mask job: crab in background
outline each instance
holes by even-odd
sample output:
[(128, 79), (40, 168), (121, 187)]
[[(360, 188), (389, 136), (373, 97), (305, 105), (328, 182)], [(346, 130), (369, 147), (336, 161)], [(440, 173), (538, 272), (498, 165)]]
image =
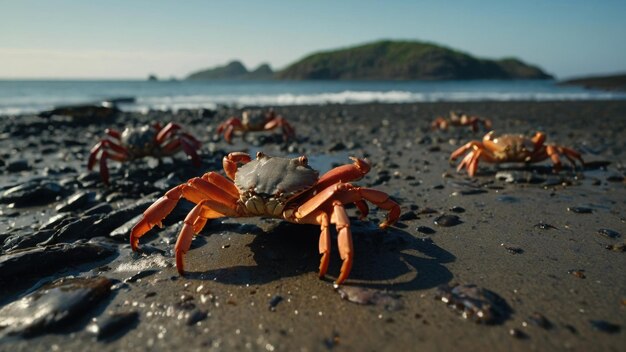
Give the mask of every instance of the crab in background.
[(478, 162), (481, 160), (491, 163), (520, 162), (527, 163), (536, 163), (547, 159), (551, 159), (554, 171), (559, 172), (562, 166), (559, 155), (564, 156), (575, 167), (577, 161), (584, 165), (584, 161), (579, 153), (573, 149), (555, 144), (545, 144), (546, 135), (541, 132), (536, 132), (531, 138), (520, 134), (505, 134), (498, 136), (493, 130), (483, 137), (482, 142), (475, 140), (467, 143), (453, 152), (450, 157), (451, 162), (463, 155), (465, 156), (457, 167), (457, 172), (466, 167), (469, 176), (473, 177), (476, 173), (478, 166)]
[(128, 127), (122, 132), (112, 129), (105, 129), (105, 136), (91, 149), (87, 167), (91, 171), (98, 161), (101, 178), (105, 184), (109, 184), (108, 160), (112, 159), (121, 162), (125, 162), (149, 156), (153, 156), (157, 158), (173, 155), (182, 150), (190, 157), (194, 166), (200, 166), (201, 162), (197, 152), (202, 143), (189, 133), (185, 132), (179, 124), (170, 122), (164, 127), (159, 123), (134, 127)]
[(245, 110), (242, 112), (241, 119), (236, 117), (232, 117), (221, 123), (216, 130), (217, 135), (223, 134), (226, 142), (231, 143), (234, 131), (240, 131), (244, 133), (258, 131), (268, 131), (280, 127), (282, 130), (283, 137), (287, 140), (295, 137), (295, 130), (289, 122), (280, 115), (276, 114), (274, 110), (265, 111), (258, 109), (253, 110)]
[(319, 251), (321, 255), (319, 276), (323, 278), (329, 266), (331, 247), (330, 225), (334, 223), (338, 233), (338, 248), (343, 263), (336, 284), (341, 284), (349, 275), (353, 261), (353, 249), (350, 222), (344, 206), (348, 204), (355, 204), (365, 219), (369, 211), (366, 200), (389, 212), (386, 220), (379, 225), (384, 229), (399, 219), (400, 207), (388, 194), (378, 190), (356, 186), (348, 182), (360, 179), (371, 170), (369, 163), (362, 159), (352, 158), (353, 163), (336, 167), (318, 178), (318, 172), (310, 167), (305, 156), (293, 158), (272, 157), (259, 152), (254, 161), (247, 153), (235, 152), (223, 157), (223, 167), (228, 178), (214, 172), (210, 172), (171, 189), (144, 212), (142, 218), (131, 231), (130, 242), (133, 250), (137, 252), (139, 239), (155, 225), (161, 226), (161, 222), (174, 208), (180, 199), (184, 198), (196, 204), (186, 217), (175, 246), (176, 265), (179, 273), (184, 275), (184, 256), (189, 249), (193, 236), (201, 231), (209, 219), (224, 217), (252, 217), (259, 216), (283, 219), (296, 224), (315, 224), (320, 226)]
[(435, 118), (431, 124), (431, 128), (434, 130), (447, 130), (451, 126), (471, 126), (472, 131), (476, 133), (479, 129), (479, 126), (482, 125), (484, 130), (488, 131), (492, 129), (492, 124), (491, 120), (469, 115), (464, 112), (451, 110), (448, 118), (442, 117), (440, 116)]

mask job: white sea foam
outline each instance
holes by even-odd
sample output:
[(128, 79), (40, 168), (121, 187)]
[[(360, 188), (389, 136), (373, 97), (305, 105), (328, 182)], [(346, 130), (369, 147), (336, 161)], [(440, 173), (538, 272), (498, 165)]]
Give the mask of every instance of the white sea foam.
[(560, 87), (549, 81), (484, 81), (434, 82), (267, 82), (263, 83), (203, 82), (160, 82), (153, 84), (142, 82), (4, 82), (0, 81), (0, 115), (13, 115), (48, 110), (60, 105), (94, 103), (119, 96), (136, 98), (135, 102), (120, 104), (120, 108), (127, 111), (168, 110), (207, 108), (212, 109), (221, 104), (239, 107), (248, 106), (321, 105), (327, 104), (390, 103), (432, 102), (503, 101), (592, 100), (626, 99), (626, 93), (585, 90), (578, 87)]
[(151, 97), (139, 98), (134, 106), (129, 106), (128, 109), (143, 111), (150, 109), (163, 110), (177, 110), (183, 108), (208, 108), (212, 109), (221, 104), (240, 107), (247, 106), (273, 106), (306, 105), (347, 104), (372, 103), (374, 102), (385, 103), (444, 102), (462, 102), (490, 100), (495, 101), (528, 101), (571, 100), (600, 100), (625, 99), (623, 95), (612, 93), (577, 93), (502, 92), (446, 92), (416, 93), (405, 91), (345, 91), (336, 93), (292, 94), (288, 93), (271, 95), (267, 94), (192, 96)]

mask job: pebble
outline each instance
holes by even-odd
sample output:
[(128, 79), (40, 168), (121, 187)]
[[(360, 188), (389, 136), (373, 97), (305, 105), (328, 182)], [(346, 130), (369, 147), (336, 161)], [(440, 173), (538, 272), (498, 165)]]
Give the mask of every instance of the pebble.
[(612, 323), (602, 320), (590, 320), (589, 322), (594, 329), (603, 332), (612, 334), (617, 333), (621, 331), (621, 326), (616, 324)]
[(449, 211), (456, 213), (464, 213), (465, 211), (465, 209), (459, 206), (453, 206), (449, 208)]
[(544, 182), (546, 179), (532, 172), (524, 171), (500, 171), (495, 174), (495, 179), (503, 181), (507, 183), (521, 183), (532, 184)]
[(597, 233), (598, 234), (606, 238), (613, 239), (615, 239), (621, 237), (621, 234), (616, 231), (610, 229), (604, 228), (602, 228), (598, 230)]
[(462, 222), (458, 216), (454, 215), (442, 215), (434, 219), (434, 224), (443, 227), (449, 227), (461, 224)]
[(555, 226), (541, 222), (540, 223), (533, 225), (533, 227), (538, 228), (543, 230), (556, 229), (558, 229)]
[(540, 327), (544, 329), (550, 329), (554, 326), (553, 325), (545, 316), (540, 313), (536, 312), (533, 312), (527, 319), (526, 325), (531, 324)]
[(7, 305), (0, 310), (0, 328), (3, 334), (29, 337), (47, 332), (53, 329), (66, 327), (68, 323), (78, 318), (84, 317), (86, 312), (96, 307), (98, 303), (109, 295), (112, 282), (103, 276), (94, 278), (63, 278), (46, 285), (22, 298)]
[(567, 210), (574, 213), (581, 214), (588, 214), (593, 212), (591, 208), (583, 207), (568, 207)]
[(272, 311), (276, 311), (276, 308), (279, 303), (283, 301), (283, 297), (279, 295), (275, 295), (270, 299), (269, 304), (269, 310)]
[(466, 319), (476, 323), (491, 324), (500, 324), (510, 317), (512, 310), (505, 300), (495, 293), (491, 291), (472, 284), (467, 285), (456, 285), (452, 286), (444, 285), (438, 287), (435, 294), (435, 298), (442, 301)]
[(522, 254), (524, 251), (521, 247), (514, 245), (506, 243), (501, 243), (501, 246), (505, 248), (509, 254)]
[(139, 313), (136, 311), (131, 311), (129, 312), (124, 312), (109, 314), (99, 317), (92, 322), (86, 329), (89, 332), (95, 335), (98, 340), (112, 340), (112, 336), (118, 338), (122, 336), (121, 332), (125, 329), (130, 331), (130, 328), (138, 323), (139, 319)]
[(18, 172), (30, 170), (31, 168), (27, 160), (23, 159), (18, 159), (20, 160), (14, 160), (8, 163), (5, 168), (9, 172)]
[(427, 226), (418, 226), (417, 229), (418, 232), (426, 234), (434, 234), (436, 231), (433, 229)]
[(386, 310), (393, 311), (401, 309), (403, 305), (400, 300), (400, 296), (390, 292), (355, 286), (340, 286), (335, 289), (339, 294), (341, 298), (350, 302), (363, 305), (375, 305), (384, 307)]
[(568, 273), (580, 279), (585, 279), (586, 277), (584, 273), (584, 270), (580, 269), (582, 270), (568, 270)]
[(417, 214), (413, 211), (407, 211), (400, 216), (399, 220), (402, 221), (414, 220), (418, 219), (418, 218)]
[(186, 320), (186, 325), (190, 326), (195, 324), (201, 321), (206, 319), (208, 316), (208, 312), (197, 308), (196, 308), (189, 312), (189, 313)]

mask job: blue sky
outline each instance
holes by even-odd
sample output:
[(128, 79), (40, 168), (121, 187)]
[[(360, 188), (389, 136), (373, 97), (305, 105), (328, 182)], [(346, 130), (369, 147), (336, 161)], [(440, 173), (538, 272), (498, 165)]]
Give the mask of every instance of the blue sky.
[(626, 1), (533, 0), (521, 1), (351, 1), (173, 1), (59, 1), (1, 0), (0, 5), (0, 78), (145, 78), (150, 72), (162, 77), (183, 77), (192, 71), (225, 63), (232, 59), (239, 59), (251, 68), (268, 61), (274, 68), (280, 68), (314, 51), (343, 47), (379, 39), (412, 39), (430, 41), (486, 58), (516, 57), (539, 66), (561, 78), (588, 74), (626, 72)]

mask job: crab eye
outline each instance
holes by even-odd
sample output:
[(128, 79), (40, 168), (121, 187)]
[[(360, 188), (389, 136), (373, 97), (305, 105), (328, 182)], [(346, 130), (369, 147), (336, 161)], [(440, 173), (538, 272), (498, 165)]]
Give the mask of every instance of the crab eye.
[(267, 156), (262, 152), (257, 152), (256, 157), (258, 159), (264, 158)]
[(308, 164), (308, 158), (305, 156), (300, 156), (298, 159), (299, 164), (303, 166), (307, 166)]

